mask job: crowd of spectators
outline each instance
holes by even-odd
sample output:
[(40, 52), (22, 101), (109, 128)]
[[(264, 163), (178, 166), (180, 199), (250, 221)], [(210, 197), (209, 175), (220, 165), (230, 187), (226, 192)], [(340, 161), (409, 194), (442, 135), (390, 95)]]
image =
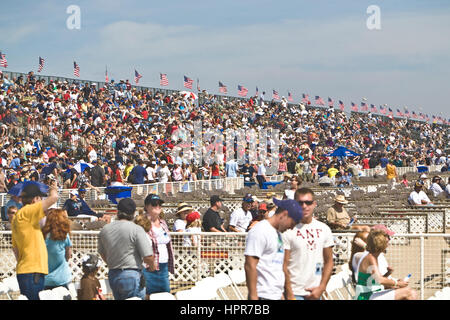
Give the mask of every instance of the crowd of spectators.
[[(278, 174), (288, 173), (300, 176), (303, 181), (316, 181), (326, 172), (333, 184), (344, 185), (352, 184), (349, 176), (358, 177), (361, 169), (378, 167), (384, 171), (390, 160), (395, 167), (440, 164), (444, 165), (443, 170), (447, 170), (450, 160), (448, 153), (449, 130), (447, 126), (419, 121), (383, 117), (369, 113), (354, 113), (350, 115), (333, 108), (316, 108), (299, 104), (289, 104), (284, 97), (280, 101), (264, 101), (261, 97), (253, 96), (248, 99), (236, 99), (210, 94), (203, 89), (198, 100), (178, 92), (168, 94), (152, 89), (137, 89), (127, 81), (111, 82), (102, 87), (88, 83), (39, 80), (31, 71), (27, 76), (9, 79), (7, 74), (0, 75), (0, 192), (6, 192), (19, 181), (57, 179), (66, 188), (102, 187), (110, 185), (130, 183), (134, 184), (175, 181), (188, 181), (240, 175), (261, 185), (266, 178), (267, 161), (256, 161), (249, 163), (248, 154), (245, 159), (248, 164), (237, 164), (214, 150), (214, 135), (204, 140), (200, 151), (192, 145), (191, 151), (174, 158), (171, 151), (181, 140), (175, 140), (173, 134), (177, 129), (184, 129), (194, 137), (194, 122), (201, 121), (203, 133), (209, 130), (254, 129), (258, 132), (264, 128), (280, 129)], [(342, 145), (362, 155), (340, 162), (323, 155)], [(92, 164), (92, 168), (79, 173), (73, 166), (80, 161)], [(207, 154), (208, 150), (213, 152), (200, 163), (193, 153)]]

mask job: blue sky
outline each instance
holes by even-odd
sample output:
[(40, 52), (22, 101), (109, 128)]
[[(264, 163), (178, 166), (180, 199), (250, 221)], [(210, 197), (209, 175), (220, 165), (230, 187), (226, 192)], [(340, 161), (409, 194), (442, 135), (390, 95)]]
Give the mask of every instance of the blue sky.
[[(227, 85), (230, 95), (237, 95), (237, 84), (245, 85), (252, 94), (256, 87), (269, 93), (274, 89), (286, 97), (289, 90), (298, 102), (302, 93), (344, 101), (348, 109), (351, 101), (359, 103), (363, 97), (377, 106), (385, 103), (395, 109), (407, 106), (409, 110), (450, 117), (448, 78), (450, 71), (450, 2), (446, 0), (401, 0), (271, 1), (267, 0), (193, 1), (82, 0), (40, 1), (16, 1), (3, 4), (0, 14), (0, 27), (3, 35), (0, 40), (0, 50), (8, 55), (8, 70), (24, 72), (37, 69), (38, 56), (44, 57), (47, 63), (42, 74), (72, 77), (74, 59), (81, 67), (81, 79), (103, 80), (106, 64), (111, 78), (132, 80), (135, 68), (143, 75), (140, 85), (159, 87), (159, 72), (167, 73), (170, 89), (182, 89), (183, 74), (200, 81), (201, 87), (218, 94), (218, 80)], [(378, 5), (381, 10), (381, 30), (369, 31), (366, 26), (368, 5)], [(81, 10), (81, 30), (68, 30), (66, 7), (77, 4)]]

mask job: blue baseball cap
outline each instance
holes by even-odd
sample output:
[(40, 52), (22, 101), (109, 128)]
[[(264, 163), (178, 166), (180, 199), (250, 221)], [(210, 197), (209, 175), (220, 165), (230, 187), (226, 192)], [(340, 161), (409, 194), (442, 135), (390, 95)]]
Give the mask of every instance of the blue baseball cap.
[(246, 194), (243, 199), (244, 202), (246, 202), (250, 203), (254, 201), (252, 195), (250, 194)]
[(276, 206), (283, 209), (288, 211), (288, 215), (294, 220), (296, 224), (300, 222), (303, 216), (303, 212), (302, 208), (297, 201), (291, 199), (281, 200), (276, 199), (278, 198), (273, 198), (273, 201)]

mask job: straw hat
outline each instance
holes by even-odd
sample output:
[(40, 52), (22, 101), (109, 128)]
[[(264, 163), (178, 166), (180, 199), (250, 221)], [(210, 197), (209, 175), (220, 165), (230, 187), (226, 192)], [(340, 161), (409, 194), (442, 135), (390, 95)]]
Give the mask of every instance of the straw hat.
[(177, 208), (177, 213), (175, 214), (179, 215), (181, 213), (191, 211), (194, 209), (191, 206), (186, 203), (182, 202), (184, 203), (180, 203)]
[(334, 201), (342, 204), (348, 204), (348, 201), (346, 200), (344, 195), (337, 195), (334, 200), (336, 200)]

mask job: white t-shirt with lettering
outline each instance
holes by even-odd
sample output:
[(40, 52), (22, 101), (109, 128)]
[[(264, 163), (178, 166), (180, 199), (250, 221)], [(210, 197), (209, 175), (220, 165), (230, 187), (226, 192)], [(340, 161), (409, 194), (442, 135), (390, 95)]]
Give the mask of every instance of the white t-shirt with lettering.
[(305, 296), (311, 293), (305, 290), (307, 288), (313, 288), (319, 286), (321, 279), (324, 261), (323, 258), (323, 249), (334, 246), (334, 242), (331, 230), (327, 225), (313, 218), (311, 224), (305, 224), (299, 223), (293, 228), (283, 233), (284, 250), (290, 250), (290, 258), (288, 268), (291, 279), (291, 284), (294, 295), (298, 295)]
[(285, 277), (283, 270), (283, 266), (284, 252), (281, 234), (266, 220), (263, 220), (250, 229), (247, 235), (246, 242), (245, 255), (258, 257), (259, 261), (256, 267), (257, 271), (257, 291), (258, 297), (273, 300), (280, 300), (283, 294)]

